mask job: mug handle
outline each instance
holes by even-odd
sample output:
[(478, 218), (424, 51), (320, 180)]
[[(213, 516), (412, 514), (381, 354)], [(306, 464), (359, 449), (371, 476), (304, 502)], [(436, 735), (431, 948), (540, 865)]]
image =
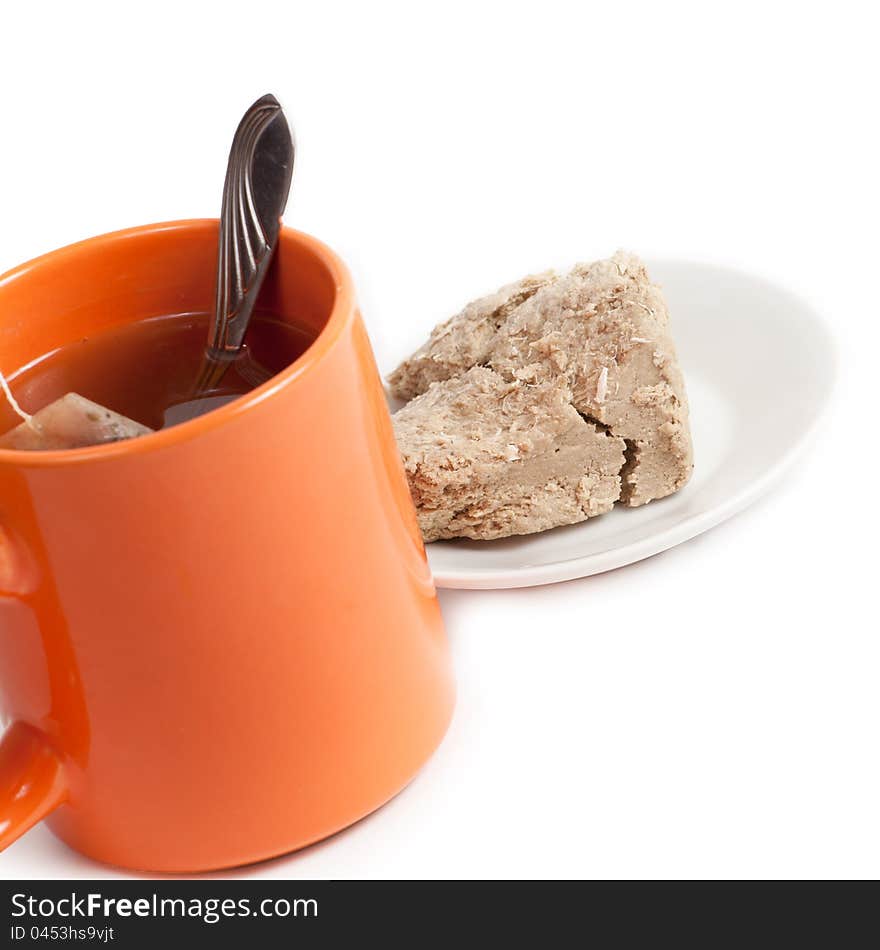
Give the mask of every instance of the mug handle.
[(0, 852), (66, 800), (68, 790), (62, 761), (46, 736), (30, 724), (20, 721), (14, 723), (8, 728), (0, 741)]
[[(20, 720), (12, 723), (0, 737), (0, 852), (67, 799), (67, 782), (62, 758), (44, 732), (27, 722)], [(0, 524), (0, 596), (16, 598), (30, 589), (32, 580), (29, 559), (22, 555), (22, 545), (14, 543), (6, 529)]]

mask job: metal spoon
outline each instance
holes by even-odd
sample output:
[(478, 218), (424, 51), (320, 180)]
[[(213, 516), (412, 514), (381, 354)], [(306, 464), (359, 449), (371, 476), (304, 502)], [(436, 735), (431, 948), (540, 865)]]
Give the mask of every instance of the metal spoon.
[(217, 385), (232, 361), (238, 360), (236, 370), (254, 386), (264, 382), (271, 374), (253, 360), (243, 342), (261, 286), (277, 244), (281, 216), (285, 208), (292, 178), (295, 150), (293, 138), (280, 105), (273, 95), (265, 95), (256, 101), (244, 115), (236, 131), (230, 152), (223, 194), (218, 247), (218, 268), (214, 309), (204, 358), (196, 386), (196, 394), (204, 393)]

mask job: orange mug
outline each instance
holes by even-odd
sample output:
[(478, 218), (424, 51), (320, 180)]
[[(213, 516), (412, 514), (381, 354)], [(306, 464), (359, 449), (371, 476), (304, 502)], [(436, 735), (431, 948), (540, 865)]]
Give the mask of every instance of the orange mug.
[[(284, 228), (260, 307), (282, 319), (294, 319), (315, 331), (314, 343), (291, 366), (254, 391), (200, 418), (131, 441), (66, 451), (28, 452), (0, 450), (0, 711), (8, 725), (0, 747), (0, 849), (45, 817), (60, 839), (94, 859), (145, 871), (192, 872), (241, 865), (289, 852), (332, 834), (379, 807), (405, 786), (438, 745), (452, 715), (454, 692), (449, 653), (435, 592), (377, 372), (346, 268), (328, 248), (310, 236)], [(99, 237), (48, 254), (0, 277), (0, 369), (8, 373), (57, 347), (113, 326), (156, 316), (211, 311), (218, 222), (199, 220), (146, 226)]]

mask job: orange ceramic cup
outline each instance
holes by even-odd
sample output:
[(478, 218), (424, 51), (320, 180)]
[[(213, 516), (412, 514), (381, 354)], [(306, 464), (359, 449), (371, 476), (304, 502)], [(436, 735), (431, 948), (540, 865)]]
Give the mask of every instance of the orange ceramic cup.
[[(137, 869), (184, 873), (237, 865), (288, 852), (330, 835), (382, 805), (408, 782), (441, 740), (452, 713), (454, 694), (448, 649), (433, 586), (373, 358), (346, 268), (328, 248), (307, 235), (284, 228), (260, 307), (314, 327), (318, 338), (293, 365), (253, 392), (203, 417), (136, 440), (68, 452), (0, 452), (0, 707), (8, 727), (0, 747), (0, 849), (45, 816), (58, 837), (92, 858)], [(147, 226), (99, 237), (51, 253), (0, 277), (0, 369), (8, 373), (56, 347), (114, 325), (160, 315), (211, 310), (218, 222), (203, 220)]]

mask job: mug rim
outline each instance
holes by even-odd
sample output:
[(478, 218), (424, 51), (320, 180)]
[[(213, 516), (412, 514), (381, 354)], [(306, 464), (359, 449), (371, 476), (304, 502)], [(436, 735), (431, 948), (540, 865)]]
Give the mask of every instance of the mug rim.
[[(224, 424), (270, 398), (316, 367), (332, 348), (355, 314), (353, 281), (347, 267), (335, 252), (317, 238), (293, 228), (282, 226), (278, 241), (286, 237), (308, 250), (326, 269), (333, 281), (334, 299), (330, 313), (323, 327), (303, 353), (292, 363), (265, 383), (230, 402), (194, 419), (135, 438), (80, 448), (32, 451), (0, 448), (0, 464), (42, 468), (84, 463), (143, 453), (181, 443)], [(0, 292), (9, 282), (50, 262), (54, 263), (83, 252), (95, 252), (108, 243), (133, 239), (148, 234), (166, 231), (196, 231), (219, 226), (219, 218), (195, 218), (140, 225), (91, 237), (48, 252), (0, 274)]]

